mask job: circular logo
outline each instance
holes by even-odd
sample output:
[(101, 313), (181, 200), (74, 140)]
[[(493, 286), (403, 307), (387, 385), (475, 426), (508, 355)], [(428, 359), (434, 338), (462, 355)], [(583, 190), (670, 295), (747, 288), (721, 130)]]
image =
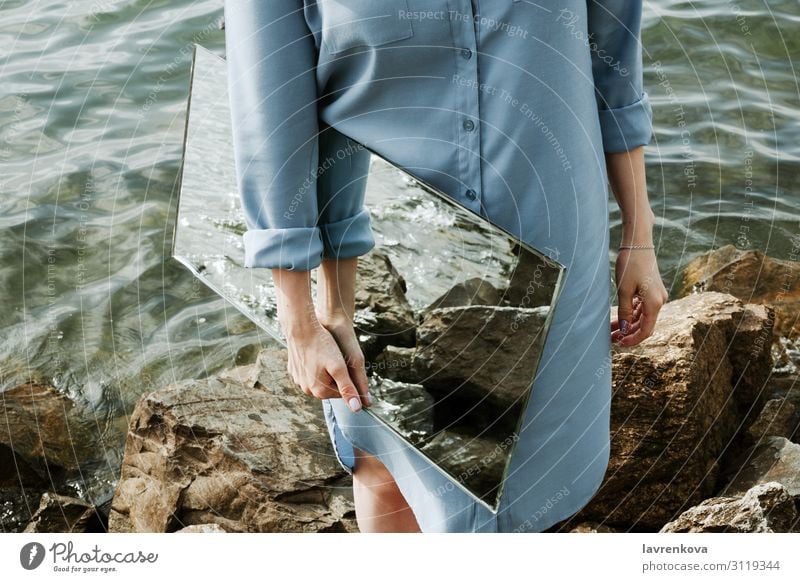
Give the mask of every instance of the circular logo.
[(30, 542), (23, 546), (20, 552), (20, 562), (23, 568), (27, 570), (32, 570), (38, 567), (43, 562), (45, 555), (45, 549), (43, 545), (37, 542)]

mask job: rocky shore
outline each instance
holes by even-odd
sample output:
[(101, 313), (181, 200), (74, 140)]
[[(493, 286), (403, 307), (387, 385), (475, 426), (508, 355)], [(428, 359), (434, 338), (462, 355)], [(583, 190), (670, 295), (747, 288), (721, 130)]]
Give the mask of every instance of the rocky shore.
[[(796, 264), (728, 246), (698, 257), (686, 267), (680, 297), (664, 305), (655, 334), (636, 347), (614, 349), (610, 363), (613, 379), (611, 460), (604, 482), (592, 500), (575, 515), (547, 530), (555, 532), (800, 532), (800, 394), (795, 343), (800, 335), (800, 269)], [(286, 376), (286, 350), (271, 348), (260, 351), (256, 362), (205, 379), (177, 382), (143, 395), (131, 415), (119, 479), (108, 502), (97, 507), (55, 486), (78, 462), (68, 428), (70, 415), (79, 413), (54, 387), (28, 383), (3, 393), (7, 423), (0, 432), (0, 506), (4, 531), (219, 532), (357, 532), (348, 475), (334, 459), (319, 403), (303, 395)], [(449, 321), (447, 296), (422, 315), (414, 312), (404, 297), (404, 283), (385, 257), (375, 254), (360, 272), (358, 301), (362, 327), (372, 326), (380, 340), (368, 346), (366, 357), (377, 366), (406, 359), (413, 365), (415, 343)], [(451, 290), (451, 297), (472, 297), (475, 317), (494, 317), (513, 306), (490, 309), (499, 291), (472, 280)], [(397, 368), (391, 381), (403, 381), (403, 367)]]

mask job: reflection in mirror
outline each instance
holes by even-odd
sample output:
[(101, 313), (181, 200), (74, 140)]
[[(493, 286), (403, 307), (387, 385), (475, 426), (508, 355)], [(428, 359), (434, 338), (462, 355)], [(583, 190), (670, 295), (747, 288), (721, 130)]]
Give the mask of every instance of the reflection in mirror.
[[(318, 184), (336, 195), (353, 195), (353, 188), (363, 188), (376, 242), (375, 248), (359, 258), (355, 326), (367, 363), (373, 406), (366, 409), (451, 479), (453, 483), (495, 511), (539, 360), (565, 267), (452, 201), (448, 196), (346, 136), (324, 125), (320, 138), (320, 158), (335, 160), (327, 167), (320, 165)], [(241, 235), (245, 229), (237, 193), (224, 60), (195, 44), (179, 204), (173, 241), (173, 256), (274, 338), (285, 344), (276, 316), (274, 288), (269, 269), (245, 269)]]

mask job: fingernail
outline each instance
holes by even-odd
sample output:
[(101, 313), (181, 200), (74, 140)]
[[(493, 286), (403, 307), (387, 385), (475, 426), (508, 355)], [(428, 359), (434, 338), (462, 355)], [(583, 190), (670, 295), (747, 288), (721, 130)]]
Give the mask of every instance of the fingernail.
[(368, 393), (366, 393), (364, 398), (367, 406), (371, 406), (373, 404), (373, 400), (370, 394)]
[(361, 409), (361, 405), (358, 398), (354, 397), (348, 401), (350, 407), (353, 412), (357, 412)]
[(629, 330), (629, 323), (627, 320), (623, 319), (624, 320), (620, 320), (620, 330), (622, 334), (623, 335), (627, 335)]

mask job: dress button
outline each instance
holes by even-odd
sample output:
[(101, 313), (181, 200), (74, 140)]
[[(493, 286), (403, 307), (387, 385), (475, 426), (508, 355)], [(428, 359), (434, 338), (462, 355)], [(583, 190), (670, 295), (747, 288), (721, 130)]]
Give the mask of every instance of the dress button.
[(464, 48), (461, 50), (461, 54), (464, 59), (470, 59), (472, 55), (472, 51), (468, 48)]
[(474, 128), (474, 122), (469, 119), (465, 119), (462, 125), (463, 127), (466, 131), (472, 131)]
[(466, 196), (471, 200), (473, 200), (475, 199), (477, 195), (475, 191), (472, 189), (468, 189), (466, 192)]

